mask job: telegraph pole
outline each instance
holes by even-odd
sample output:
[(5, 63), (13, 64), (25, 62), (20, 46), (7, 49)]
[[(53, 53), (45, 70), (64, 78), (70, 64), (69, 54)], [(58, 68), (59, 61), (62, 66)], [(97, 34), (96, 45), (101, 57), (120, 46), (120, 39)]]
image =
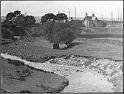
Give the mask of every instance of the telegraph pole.
[(27, 12), (25, 12), (25, 16), (27, 16)]
[(69, 12), (69, 21), (70, 19), (70, 10)]
[(75, 8), (75, 21), (76, 19), (76, 6)]
[(103, 14), (101, 14), (101, 20), (103, 20)]
[(119, 8), (118, 10), (118, 22), (119, 20)]
[(111, 12), (111, 21), (113, 21), (113, 12)]
[(120, 20), (121, 22), (122, 20), (122, 13), (121, 11)]

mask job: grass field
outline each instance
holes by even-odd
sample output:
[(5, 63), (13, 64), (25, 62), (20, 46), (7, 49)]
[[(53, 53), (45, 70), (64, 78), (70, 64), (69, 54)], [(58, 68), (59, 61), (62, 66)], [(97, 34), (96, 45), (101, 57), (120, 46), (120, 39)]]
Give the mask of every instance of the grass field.
[[(88, 31), (90, 32), (87, 32), (84, 28), (81, 33), (82, 34), (77, 34), (77, 38), (74, 40), (72, 44), (68, 49), (65, 48), (63, 48), (67, 46), (65, 44), (61, 44), (60, 47), (60, 49), (56, 50), (52, 48), (52, 45), (54, 44), (47, 42), (49, 41), (45, 40), (41, 37), (33, 38), (36, 40), (30, 41), (25, 41), (25, 40), (8, 43), (1, 46), (2, 47), (1, 52), (4, 53), (8, 53), (8, 54), (20, 57), (29, 61), (36, 62), (40, 62), (44, 63), (45, 61), (49, 60), (50, 57), (57, 57), (65, 55), (70, 55), (85, 56), (99, 58), (108, 58), (114, 60), (123, 60), (123, 31), (122, 24), (124, 23), (111, 23), (109, 22), (105, 28), (93, 28)], [(40, 73), (34, 71), (34, 75), (36, 75), (31, 77), (34, 77), (36, 76), (42, 79), (42, 77), (37, 75)], [(22, 87), (19, 85), (17, 90), (19, 91)], [(29, 80), (28, 85), (31, 85), (33, 84), (29, 82), (32, 80)], [(6, 82), (5, 85), (10, 83)], [(35, 91), (38, 89), (36, 88), (37, 89), (32, 89)], [(9, 68), (9, 66), (6, 66), (6, 68)], [(15, 88), (17, 87), (13, 87), (13, 91)], [(34, 79), (32, 78), (27, 78), (29, 79)], [(1, 62), (4, 63), (5, 61)], [(16, 70), (14, 69), (13, 69), (14, 71)], [(13, 71), (12, 74), (14, 74)], [(78, 77), (80, 75), (79, 73)], [(72, 78), (74, 76), (73, 74)], [(40, 79), (36, 80), (39, 81), (39, 80)], [(25, 88), (27, 86), (26, 84)], [(5, 89), (7, 88), (2, 88)], [(6, 71), (5, 69), (4, 71)], [(49, 78), (48, 80), (50, 80)], [(35, 79), (34, 81), (36, 81)], [(13, 80), (12, 82), (14, 82)], [(31, 88), (33, 88), (32, 86)], [(27, 89), (29, 89), (28, 87)], [(9, 79), (8, 80), (9, 82)]]

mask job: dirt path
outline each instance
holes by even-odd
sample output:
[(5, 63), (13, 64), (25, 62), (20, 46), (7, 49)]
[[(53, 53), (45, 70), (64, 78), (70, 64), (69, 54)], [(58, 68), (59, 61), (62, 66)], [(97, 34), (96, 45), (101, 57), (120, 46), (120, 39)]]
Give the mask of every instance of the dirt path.
[[(23, 62), (27, 65), (34, 67), (38, 69), (42, 69), (46, 71), (53, 72), (62, 76), (65, 76), (68, 80), (69, 78), (69, 86), (65, 88), (63, 92), (75, 92), (73, 93), (82, 92), (114, 92), (114, 88), (115, 88), (112, 82), (109, 82), (108, 79), (109, 75), (114, 71), (113, 69), (106, 69), (106, 73), (108, 73), (108, 77), (104, 75), (102, 73), (98, 73), (98, 69), (95, 68), (97, 71), (94, 70), (89, 67), (86, 68), (85, 66), (73, 66), (63, 65), (63, 63), (61, 64), (50, 63), (50, 61), (46, 61), (45, 63), (36, 63), (27, 61), (15, 56), (13, 56), (6, 54), (1, 54), (2, 57), (6, 58), (10, 58), (14, 60), (18, 60)], [(99, 64), (95, 64), (95, 61), (92, 65), (92, 68), (94, 65), (94, 67), (100, 64), (103, 64), (99, 66), (101, 70), (102, 69), (106, 66), (104, 65), (111, 64), (109, 65), (114, 64), (109, 61), (107, 64), (107, 60), (105, 64), (103, 59), (103, 61), (98, 60), (96, 61), (100, 63)], [(122, 73), (120, 72), (119, 71), (121, 70), (118, 70), (118, 73), (119, 76), (119, 73)], [(117, 64), (119, 64), (118, 67), (120, 66), (120, 63)], [(84, 64), (84, 62), (81, 63)], [(115, 71), (116, 70), (117, 70), (116, 68)]]
[(82, 92), (115, 92), (111, 89), (114, 87), (113, 84), (108, 82), (106, 77), (103, 76), (103, 75), (91, 70), (86, 70), (82, 72), (78, 72), (78, 73), (76, 72), (67, 77), (68, 78), (70, 83), (69, 82), (69, 86), (66, 87), (63, 92), (71, 92), (75, 93)]

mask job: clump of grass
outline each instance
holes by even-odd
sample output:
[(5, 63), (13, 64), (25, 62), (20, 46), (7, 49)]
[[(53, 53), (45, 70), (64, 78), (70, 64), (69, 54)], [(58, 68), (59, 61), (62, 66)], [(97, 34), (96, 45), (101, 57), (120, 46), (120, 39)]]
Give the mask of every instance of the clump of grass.
[(24, 66), (25, 65), (24, 62), (23, 62), (16, 60), (7, 59), (8, 63), (11, 64), (15, 65), (16, 66)]
[(1, 93), (8, 93), (8, 91), (4, 89), (1, 88)]
[(13, 75), (11, 73), (8, 75), (9, 79), (15, 79), (21, 81), (25, 81), (26, 80), (25, 77), (23, 77), (19, 76), (21, 77)]
[(20, 93), (33, 93), (31, 91), (27, 90), (21, 90)]

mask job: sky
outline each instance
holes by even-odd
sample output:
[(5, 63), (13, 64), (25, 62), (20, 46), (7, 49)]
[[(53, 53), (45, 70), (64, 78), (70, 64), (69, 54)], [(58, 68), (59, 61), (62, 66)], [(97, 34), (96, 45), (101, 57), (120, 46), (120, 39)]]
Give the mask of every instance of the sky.
[(113, 13), (113, 17), (116, 18), (118, 17), (118, 12), (120, 17), (123, 17), (123, 1), (1, 1), (1, 16), (5, 16), (8, 14), (6, 13), (12, 12), (16, 10), (20, 10), (23, 15), (26, 11), (28, 15), (37, 16), (42, 16), (47, 13), (52, 13), (57, 14), (58, 12), (58, 11), (63, 13), (67, 13), (65, 14), (69, 15), (69, 11), (70, 11), (70, 15), (71, 17), (75, 17), (75, 7), (76, 9), (76, 17), (84, 17), (87, 11), (88, 15), (92, 15), (92, 13), (95, 13), (95, 17), (96, 15), (98, 18), (102, 17), (106, 18), (110, 18), (112, 13)]

